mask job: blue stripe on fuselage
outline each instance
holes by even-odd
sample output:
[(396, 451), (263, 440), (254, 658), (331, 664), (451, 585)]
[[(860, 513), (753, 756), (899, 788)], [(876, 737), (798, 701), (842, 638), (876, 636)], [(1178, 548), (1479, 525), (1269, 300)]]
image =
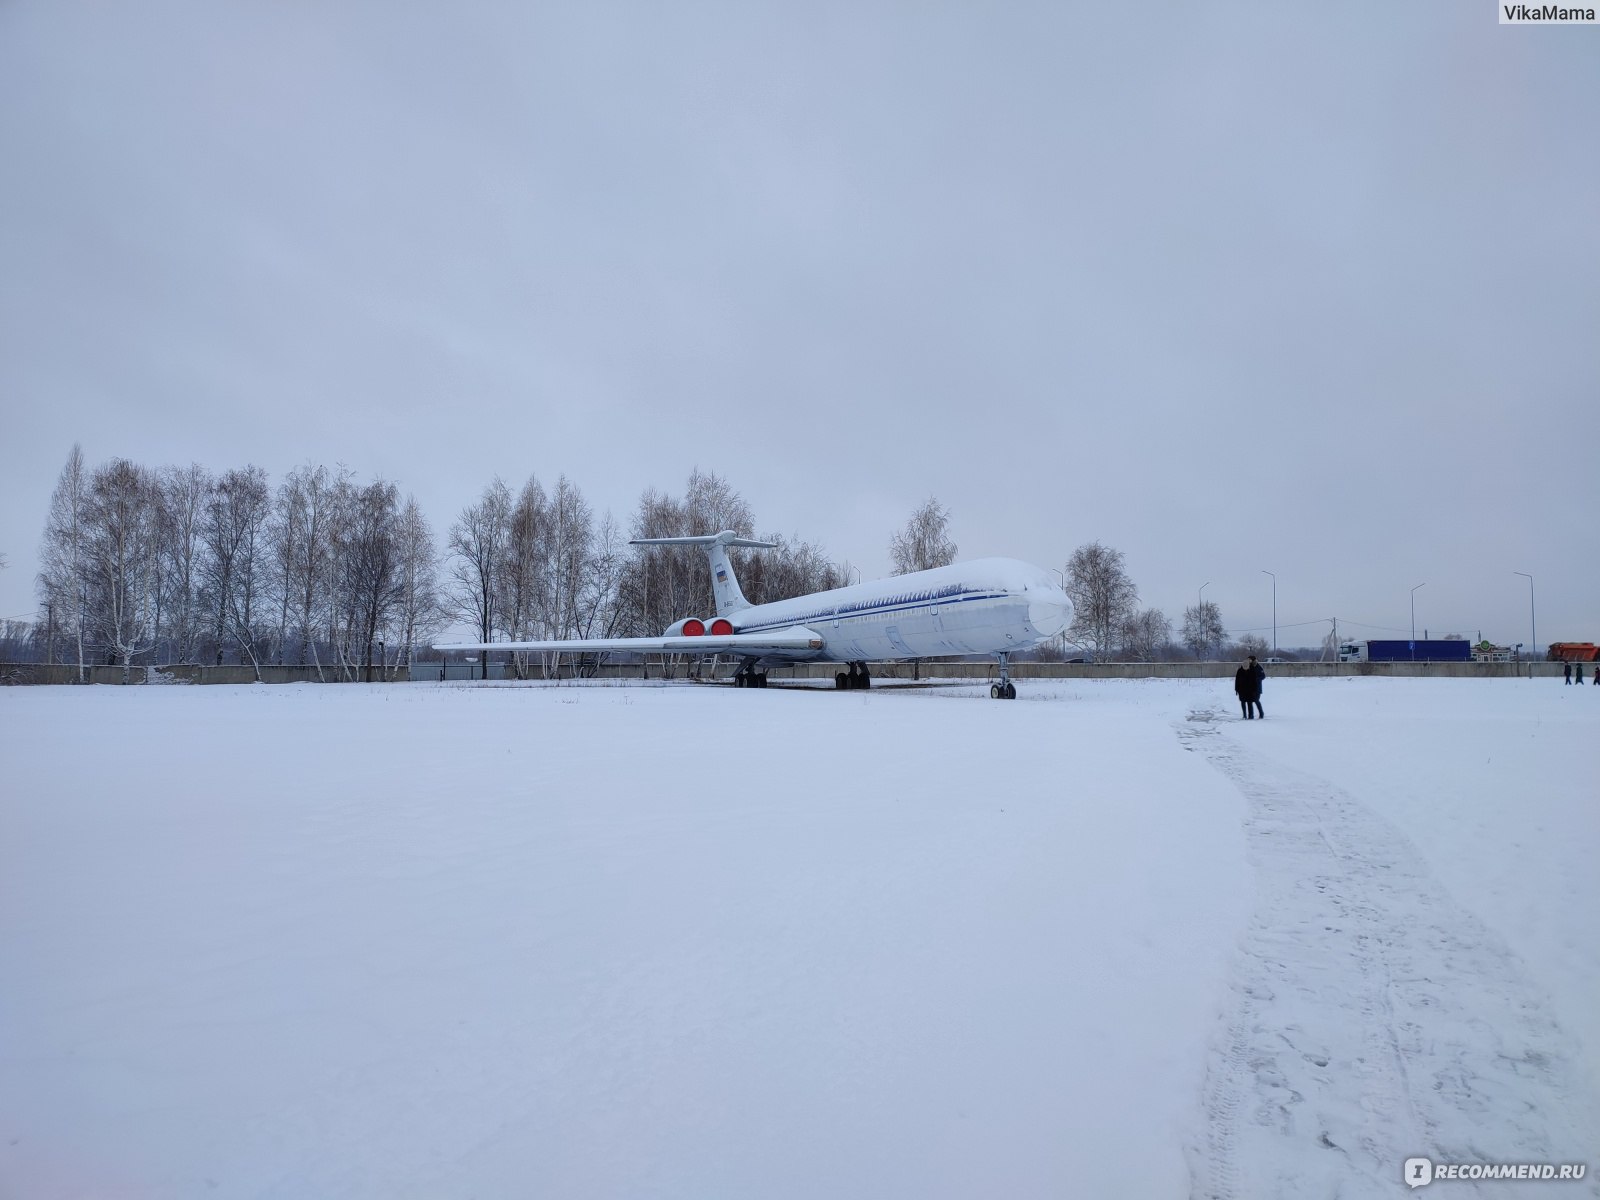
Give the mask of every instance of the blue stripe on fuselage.
[(1011, 594), (1004, 591), (988, 591), (978, 593), (940, 596), (908, 602), (900, 601), (887, 601), (879, 604), (853, 608), (825, 610), (808, 615), (765, 622), (757, 625), (738, 625), (736, 632), (741, 633), (756, 633), (819, 621), (838, 620), (919, 609), (963, 602), (1006, 598)]

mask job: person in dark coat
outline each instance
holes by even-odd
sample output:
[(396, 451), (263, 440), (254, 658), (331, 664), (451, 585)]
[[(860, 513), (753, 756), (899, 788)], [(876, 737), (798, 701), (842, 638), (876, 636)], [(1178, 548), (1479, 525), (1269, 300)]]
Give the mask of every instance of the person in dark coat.
[(1575, 684), (1581, 687), (1584, 683), (1584, 670), (1583, 665), (1580, 661), (1576, 666), (1575, 673)]
[(1252, 719), (1251, 702), (1245, 697), (1252, 684), (1247, 668), (1243, 666), (1236, 669), (1234, 680), (1235, 693), (1241, 705), (1241, 713), (1242, 719)]
[(1564, 683), (1570, 685), (1572, 681), (1572, 665), (1570, 661), (1564, 662)]
[(1237, 670), (1235, 676), (1235, 691), (1241, 703), (1243, 719), (1253, 719), (1256, 713), (1264, 717), (1260, 702), (1264, 670), (1256, 661), (1254, 656), (1250, 656), (1249, 661)]

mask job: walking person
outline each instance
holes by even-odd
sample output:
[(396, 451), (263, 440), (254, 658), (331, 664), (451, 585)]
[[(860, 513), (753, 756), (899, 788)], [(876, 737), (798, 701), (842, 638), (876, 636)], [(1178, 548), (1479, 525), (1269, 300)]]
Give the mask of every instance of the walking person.
[(1580, 661), (1576, 666), (1575, 671), (1575, 684), (1581, 687), (1584, 683), (1584, 672), (1583, 665)]
[(1572, 684), (1572, 665), (1570, 661), (1564, 662), (1564, 683), (1568, 685)]
[(1264, 672), (1252, 655), (1248, 662), (1235, 671), (1235, 690), (1241, 704), (1242, 718), (1246, 720), (1254, 719), (1254, 712), (1259, 712), (1261, 688)]
[(1248, 659), (1248, 666), (1252, 673), (1255, 683), (1254, 698), (1253, 702), (1257, 718), (1264, 719), (1264, 712), (1261, 705), (1261, 696), (1264, 689), (1265, 670), (1263, 666), (1257, 662), (1256, 656), (1250, 655)]

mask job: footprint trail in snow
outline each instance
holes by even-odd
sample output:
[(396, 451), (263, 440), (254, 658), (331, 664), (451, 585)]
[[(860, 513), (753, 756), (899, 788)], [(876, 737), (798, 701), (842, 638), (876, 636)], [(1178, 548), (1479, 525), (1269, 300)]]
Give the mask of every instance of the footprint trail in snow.
[[(1224, 1012), (1207, 1061), (1202, 1132), (1188, 1150), (1194, 1200), (1257, 1196), (1401, 1195), (1401, 1163), (1415, 1154), (1441, 1161), (1587, 1161), (1594, 1147), (1596, 1105), (1574, 1044), (1511, 949), (1437, 883), (1422, 852), (1386, 819), (1344, 791), (1241, 746), (1221, 730), (1219, 712), (1195, 711), (1177, 731), (1188, 749), (1205, 755), (1245, 796), (1247, 852), (1256, 875), (1257, 902), (1233, 972), (1231, 1010)], [(1600, 1195), (1593, 1170), (1581, 1184), (1452, 1181), (1443, 1185), (1453, 1196)]]

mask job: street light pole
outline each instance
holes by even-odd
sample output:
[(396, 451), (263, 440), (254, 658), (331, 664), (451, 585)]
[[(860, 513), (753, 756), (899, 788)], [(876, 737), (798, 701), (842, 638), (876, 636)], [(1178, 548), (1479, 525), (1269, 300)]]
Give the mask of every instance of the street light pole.
[(1415, 661), (1415, 607), (1414, 594), (1421, 586), (1427, 586), (1425, 582), (1414, 586), (1410, 591), (1411, 615), (1411, 655), (1412, 661)]
[(1270, 574), (1272, 581), (1272, 602), (1273, 624), (1273, 650), (1275, 656), (1277, 654), (1278, 646), (1276, 614), (1276, 577), (1274, 572), (1263, 569), (1262, 573)]
[(1529, 579), (1530, 588), (1530, 655), (1537, 655), (1536, 620), (1536, 614), (1534, 606), (1534, 577), (1528, 573), (1517, 571), (1513, 572)]

